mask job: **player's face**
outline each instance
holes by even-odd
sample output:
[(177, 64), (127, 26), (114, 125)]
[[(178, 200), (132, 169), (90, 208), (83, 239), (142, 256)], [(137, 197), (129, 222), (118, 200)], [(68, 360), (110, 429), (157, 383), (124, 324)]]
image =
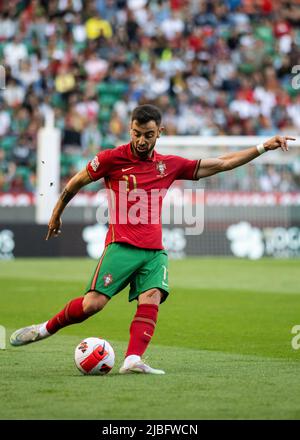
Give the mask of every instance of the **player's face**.
[(152, 120), (144, 124), (139, 125), (139, 124), (135, 119), (131, 125), (130, 133), (131, 137), (131, 142), (134, 153), (142, 159), (146, 159), (147, 157), (151, 157), (157, 139), (160, 135), (162, 128), (157, 126), (156, 122)]

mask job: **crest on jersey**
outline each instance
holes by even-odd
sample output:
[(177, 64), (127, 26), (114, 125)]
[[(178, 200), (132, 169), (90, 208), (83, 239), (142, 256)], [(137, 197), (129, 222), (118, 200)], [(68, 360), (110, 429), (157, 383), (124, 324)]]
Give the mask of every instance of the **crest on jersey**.
[(95, 156), (93, 160), (91, 162), (91, 166), (94, 172), (96, 172), (100, 164), (99, 161), (98, 156)]
[(105, 274), (103, 277), (104, 282), (104, 286), (106, 287), (112, 283), (113, 279), (112, 275), (109, 273), (110, 274)]
[(159, 161), (156, 166), (156, 167), (158, 171), (160, 176), (163, 177), (165, 175), (166, 165), (163, 161)]

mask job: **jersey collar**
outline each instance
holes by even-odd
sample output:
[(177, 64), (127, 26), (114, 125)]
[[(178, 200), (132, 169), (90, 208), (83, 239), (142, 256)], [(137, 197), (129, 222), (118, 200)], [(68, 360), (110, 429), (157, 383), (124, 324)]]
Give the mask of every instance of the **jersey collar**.
[(131, 161), (136, 162), (146, 162), (148, 161), (155, 162), (156, 160), (157, 153), (156, 153), (155, 149), (154, 149), (151, 157), (144, 160), (142, 160), (138, 157), (133, 154), (131, 147), (131, 143), (130, 143), (128, 144), (127, 145), (127, 152), (129, 157)]

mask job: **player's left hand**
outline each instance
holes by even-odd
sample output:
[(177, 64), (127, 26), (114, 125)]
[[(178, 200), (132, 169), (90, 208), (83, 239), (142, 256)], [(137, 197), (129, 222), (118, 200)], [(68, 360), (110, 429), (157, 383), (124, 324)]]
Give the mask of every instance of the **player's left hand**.
[(274, 150), (281, 147), (282, 151), (288, 151), (288, 140), (296, 140), (296, 138), (289, 136), (281, 136), (277, 135), (263, 143), (264, 148), (268, 151), (269, 150)]

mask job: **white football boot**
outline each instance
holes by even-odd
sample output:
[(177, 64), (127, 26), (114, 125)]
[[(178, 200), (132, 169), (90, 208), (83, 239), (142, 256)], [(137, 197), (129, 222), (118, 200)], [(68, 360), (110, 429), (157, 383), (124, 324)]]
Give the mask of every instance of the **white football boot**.
[(42, 324), (33, 325), (16, 330), (15, 332), (11, 334), (10, 339), (10, 344), (14, 346), (19, 346), (34, 342), (46, 338), (50, 335), (45, 328), (46, 323), (42, 323)]
[(123, 364), (119, 371), (120, 374), (129, 374), (134, 373), (151, 374), (162, 375), (166, 373), (162, 370), (152, 368), (146, 364), (141, 360), (140, 356), (132, 355), (130, 356), (129, 356), (125, 359)]

